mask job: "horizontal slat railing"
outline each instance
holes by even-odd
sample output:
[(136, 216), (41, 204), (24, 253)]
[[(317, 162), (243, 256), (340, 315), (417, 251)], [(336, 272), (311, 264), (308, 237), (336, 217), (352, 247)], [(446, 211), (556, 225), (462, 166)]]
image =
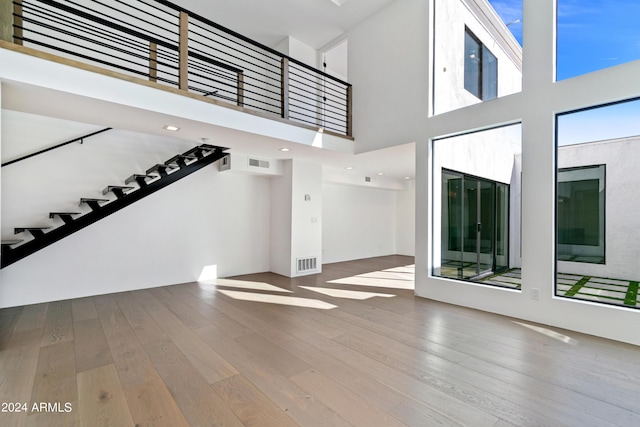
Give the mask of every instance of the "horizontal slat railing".
[(351, 85), (189, 11), (164, 0), (0, 0), (13, 3), (13, 42), (65, 57), (93, 64), (105, 69), (144, 78), (148, 80), (253, 111), (268, 117), (279, 117), (308, 127), (319, 128), (340, 135), (351, 136)]

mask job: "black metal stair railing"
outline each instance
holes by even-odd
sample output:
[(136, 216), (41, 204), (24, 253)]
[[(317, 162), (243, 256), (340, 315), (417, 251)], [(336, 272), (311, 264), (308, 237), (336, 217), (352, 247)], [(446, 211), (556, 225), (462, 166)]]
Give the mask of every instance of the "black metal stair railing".
[(37, 156), (64, 146), (77, 142), (84, 143), (84, 140), (96, 135), (103, 133), (112, 129), (113, 128), (106, 128), (99, 130), (70, 140), (29, 154), (6, 162), (1, 164), (1, 167), (9, 166), (10, 165), (28, 159), (32, 157)]
[(13, 42), (99, 66), (105, 69), (137, 77), (192, 93), (269, 117), (280, 118), (340, 135), (352, 136), (352, 90), (350, 84), (292, 58), (165, 0), (94, 0), (87, 2), (68, 0), (14, 0)]
[(225, 155), (226, 148), (204, 144), (193, 148), (185, 152), (149, 169), (146, 174), (135, 174), (125, 180), (125, 184), (136, 182), (138, 187), (117, 185), (109, 186), (103, 190), (103, 194), (113, 193), (117, 197), (113, 200), (89, 198), (80, 198), (80, 204), (86, 204), (92, 209), (84, 214), (77, 212), (53, 212), (49, 213), (50, 218), (59, 217), (64, 223), (57, 228), (47, 227), (18, 227), (14, 229), (16, 234), (29, 233), (33, 239), (26, 241), (22, 239), (2, 240), (1, 245), (1, 264), (0, 268), (4, 268), (66, 237), (158, 191), (220, 159)]

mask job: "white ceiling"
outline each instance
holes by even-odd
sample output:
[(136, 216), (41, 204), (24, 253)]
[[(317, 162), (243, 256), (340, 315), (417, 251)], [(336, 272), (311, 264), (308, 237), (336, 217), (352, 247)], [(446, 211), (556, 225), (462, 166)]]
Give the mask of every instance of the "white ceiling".
[(288, 36), (295, 38), (317, 49), (321, 48), (331, 42), (362, 21), (394, 0), (355, 0), (341, 1), (342, 6), (338, 6), (333, 0), (173, 0), (179, 5), (230, 29), (271, 47), (275, 46)]

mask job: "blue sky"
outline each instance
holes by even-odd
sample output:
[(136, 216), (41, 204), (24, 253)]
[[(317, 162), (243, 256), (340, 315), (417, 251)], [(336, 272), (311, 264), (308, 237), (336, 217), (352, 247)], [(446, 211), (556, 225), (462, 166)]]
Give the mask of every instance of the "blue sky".
[[(640, 59), (640, 0), (558, 0), (558, 15), (557, 79), (561, 80), (637, 59)], [(488, 0), (506, 24), (519, 20), (521, 21), (508, 26), (518, 41), (522, 44), (522, 0)]]
[[(561, 80), (635, 60), (640, 58), (640, 0), (558, 0), (557, 22), (557, 80)], [(563, 116), (559, 120), (559, 144), (563, 145), (636, 135), (640, 135), (640, 100)], [(522, 0), (488, 0), (506, 24), (519, 20), (521, 21), (507, 26), (523, 47), (523, 55), (526, 55), (526, 43), (522, 38), (522, 23), (524, 19), (522, 15)]]

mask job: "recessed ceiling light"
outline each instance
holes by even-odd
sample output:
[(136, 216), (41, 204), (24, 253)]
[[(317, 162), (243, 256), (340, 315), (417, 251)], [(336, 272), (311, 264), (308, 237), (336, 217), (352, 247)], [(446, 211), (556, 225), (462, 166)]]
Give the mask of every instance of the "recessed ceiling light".
[(180, 128), (176, 126), (172, 125), (167, 125), (163, 126), (163, 129), (170, 131), (174, 131), (174, 132), (179, 130)]
[(405, 176), (404, 179), (407, 180), (411, 179), (411, 177), (409, 176)]
[(377, 175), (381, 176), (385, 174), (383, 172), (379, 172), (378, 171)]
[(290, 150), (290, 148), (282, 147), (284, 148), (280, 148), (279, 151), (285, 152), (289, 152)]
[(352, 166), (348, 166), (344, 168), (347, 170), (353, 170), (353, 167)]

